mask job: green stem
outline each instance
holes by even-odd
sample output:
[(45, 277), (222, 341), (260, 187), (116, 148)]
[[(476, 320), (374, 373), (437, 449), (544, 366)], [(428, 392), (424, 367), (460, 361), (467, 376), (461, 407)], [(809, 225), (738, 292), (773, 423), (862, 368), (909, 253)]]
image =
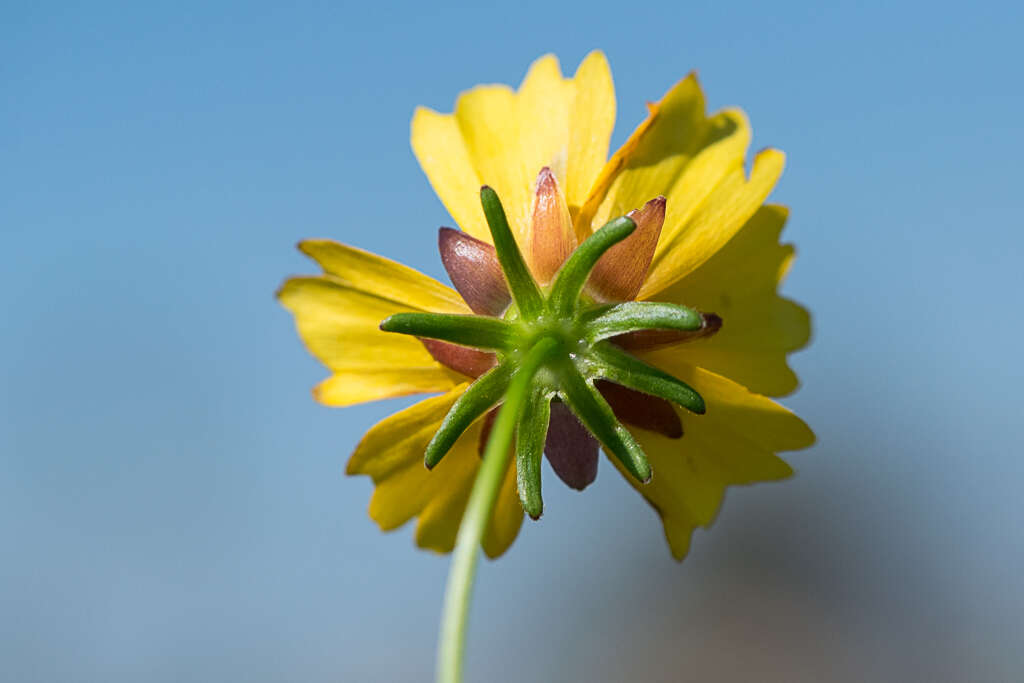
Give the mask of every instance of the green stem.
[(529, 395), (533, 378), (539, 368), (559, 345), (554, 339), (546, 338), (537, 343), (526, 355), (508, 388), (503, 405), (494, 424), (459, 528), (447, 585), (443, 609), (438, 655), (437, 683), (461, 683), (467, 621), (481, 540), (486, 529), (508, 466), (512, 442), (518, 417)]

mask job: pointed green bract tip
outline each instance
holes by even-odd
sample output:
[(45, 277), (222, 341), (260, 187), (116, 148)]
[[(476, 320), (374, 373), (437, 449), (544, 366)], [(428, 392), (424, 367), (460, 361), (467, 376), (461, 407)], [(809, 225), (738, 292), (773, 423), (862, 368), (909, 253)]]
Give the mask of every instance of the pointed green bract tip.
[(638, 470), (636, 474), (638, 480), (641, 484), (645, 484), (649, 483), (653, 475), (653, 470), (649, 463), (644, 459), (642, 466)]
[(538, 491), (535, 495), (533, 493), (526, 495), (520, 490), (520, 501), (524, 511), (531, 519), (535, 521), (540, 519), (543, 513), (543, 501), (541, 496)]
[(492, 238), (498, 260), (514, 301), (524, 316), (533, 319), (540, 315), (543, 309), (544, 300), (539, 287), (530, 272), (508, 223), (507, 217), (499, 198), (493, 189), (485, 185), (480, 190), (481, 203)]
[(631, 301), (595, 309), (582, 317), (585, 322), (585, 334), (590, 341), (595, 342), (614, 336), (646, 331), (668, 331), (691, 332), (700, 330), (704, 324), (704, 316), (695, 309), (683, 305), (655, 302), (643, 302)]
[(516, 432), (516, 469), (518, 494), (524, 511), (534, 520), (539, 519), (543, 511), (543, 502), (541, 492), (541, 462), (550, 420), (550, 399), (543, 385), (535, 385), (519, 417)]
[(425, 466), (431, 470), (449, 452), (459, 438), (473, 422), (500, 402), (508, 386), (514, 370), (509, 363), (500, 364), (483, 375), (473, 383), (468, 388), (454, 403), (426, 448), (424, 459)]

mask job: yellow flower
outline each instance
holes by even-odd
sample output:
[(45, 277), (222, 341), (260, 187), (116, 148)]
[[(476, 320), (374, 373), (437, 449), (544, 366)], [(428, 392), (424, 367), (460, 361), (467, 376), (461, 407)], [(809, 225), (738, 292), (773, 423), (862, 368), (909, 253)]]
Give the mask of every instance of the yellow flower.
[[(785, 357), (809, 340), (809, 315), (776, 292), (793, 258), (793, 248), (777, 241), (788, 213), (783, 207), (763, 204), (782, 171), (784, 154), (771, 148), (755, 155), (749, 175), (743, 168), (752, 133), (743, 112), (732, 108), (707, 117), (703, 95), (693, 75), (672, 86), (618, 152), (607, 158), (616, 107), (611, 75), (603, 53), (587, 55), (573, 78), (563, 78), (553, 55), (535, 61), (517, 92), (498, 85), (480, 86), (460, 95), (452, 115), (419, 108), (412, 120), (412, 148), (438, 195), (464, 233), (441, 230), (442, 255), (459, 292), (400, 264), (329, 240), (305, 241), (299, 248), (322, 266), (323, 275), (288, 279), (278, 294), (310, 351), (333, 372), (313, 392), (319, 402), (337, 406), (417, 393), (440, 393), (381, 421), (363, 437), (348, 464), (347, 473), (370, 475), (376, 485), (368, 513), (384, 530), (394, 529), (417, 517), (416, 543), (439, 552), (450, 552), (480, 460), (479, 449), (488, 420), (476, 420), (432, 470), (423, 467), (424, 452), (449, 410), (473, 380), (494, 363), (492, 355), (379, 330), (381, 321), (399, 312), (480, 313), (506, 294), (488, 246), (492, 237), (478, 198), (481, 185), (490, 185), (502, 199), (512, 231), (536, 280), (545, 286), (571, 251), (608, 221), (629, 213), (637, 231), (602, 257), (586, 287), (596, 301), (654, 301), (685, 305), (706, 312), (699, 333), (637, 332), (621, 341), (635, 356), (685, 382), (703, 397), (707, 413), (695, 417), (658, 399), (637, 402), (635, 393), (617, 397), (614, 385), (601, 391), (644, 451), (655, 476), (643, 484), (616, 458), (609, 458), (660, 515), (673, 556), (685, 557), (694, 527), (711, 525), (727, 486), (785, 478), (793, 472), (775, 453), (810, 446), (815, 436), (800, 419), (767, 397), (789, 393), (798, 385)], [(502, 555), (517, 535), (523, 519), (514, 464), (509, 467), (482, 545), (490, 557)], [(587, 461), (551, 459), (560, 477), (580, 489), (593, 479)], [(563, 440), (573, 436), (566, 421)]]

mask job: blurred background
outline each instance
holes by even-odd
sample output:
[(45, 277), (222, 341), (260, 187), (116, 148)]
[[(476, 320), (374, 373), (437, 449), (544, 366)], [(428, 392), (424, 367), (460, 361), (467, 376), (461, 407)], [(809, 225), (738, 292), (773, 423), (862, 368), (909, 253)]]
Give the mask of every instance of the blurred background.
[(613, 148), (644, 118), (644, 106), (693, 68), (699, 71), (711, 109), (740, 104), (754, 122), (754, 150), (771, 144), (788, 152), (788, 167), (772, 199), (793, 207), (785, 236), (801, 253), (784, 291), (813, 310), (816, 337), (793, 361), (804, 386), (785, 401), (817, 430), (819, 445), (789, 457), (799, 474), (787, 483), (733, 489), (712, 532), (698, 531), (686, 563), (671, 560), (657, 517), (607, 464), (585, 496), (551, 484), (543, 523), (528, 522), (506, 558), (482, 566), (471, 623), (467, 674), (470, 681), (1018, 681), (1024, 668), (1024, 540), (1019, 503), (1022, 476), (1021, 333), (1024, 101), (1019, 74), (1024, 11), (1018, 3), (573, 3), (521, 2), (502, 6), (368, 3), (4, 3), (0, 12), (0, 571), (0, 659), (4, 681), (429, 681), (448, 559), (414, 549), (409, 527), (385, 536), (366, 516), (370, 481), (342, 477), (344, 461), (365, 429), (409, 400), (338, 410), (315, 405), (308, 390), (327, 373), (306, 352), (272, 293), (287, 274), (315, 271), (293, 248), (302, 237), (331, 237), (383, 254), (441, 278), (435, 228), (451, 222), (410, 154), (407, 123), (418, 103), (449, 112), (458, 92), (480, 82), (518, 83), (532, 59), (553, 50), (570, 74), (589, 49), (605, 49), (616, 79), (619, 113)]

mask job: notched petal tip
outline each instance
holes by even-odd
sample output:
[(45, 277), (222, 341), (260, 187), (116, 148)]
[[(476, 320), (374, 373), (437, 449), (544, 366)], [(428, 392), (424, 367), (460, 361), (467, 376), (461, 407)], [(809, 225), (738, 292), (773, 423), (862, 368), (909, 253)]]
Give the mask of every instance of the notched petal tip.
[(442, 226), (439, 230), (438, 245), (442, 262), (455, 288), (474, 312), (480, 315), (498, 316), (509, 306), (511, 298), (493, 246), (458, 230)]
[(629, 301), (635, 298), (647, 276), (664, 223), (667, 199), (661, 195), (649, 201), (640, 209), (631, 211), (626, 215), (636, 223), (636, 230), (628, 237), (608, 250), (597, 263), (587, 284), (587, 291), (600, 301)]

